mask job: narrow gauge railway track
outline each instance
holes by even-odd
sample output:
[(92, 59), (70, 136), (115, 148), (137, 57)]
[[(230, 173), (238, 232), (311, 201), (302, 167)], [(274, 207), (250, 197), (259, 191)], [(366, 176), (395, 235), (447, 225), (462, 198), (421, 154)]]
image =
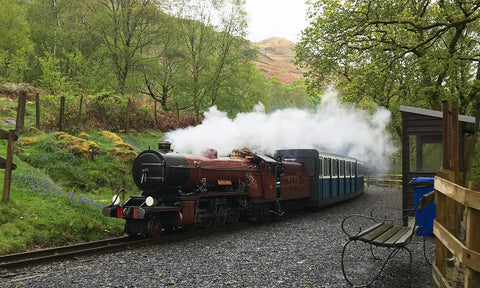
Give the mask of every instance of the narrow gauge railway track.
[(124, 248), (145, 244), (154, 240), (146, 238), (142, 239), (131, 237), (120, 237), (110, 239), (90, 242), (53, 248), (44, 249), (0, 256), (0, 271), (7, 269), (17, 268), (34, 264), (38, 264), (52, 261), (65, 259), (77, 256), (118, 251)]
[(176, 233), (165, 234), (158, 238), (129, 237), (128, 236), (78, 244), (19, 253), (0, 256), (0, 278), (10, 277), (16, 275), (8, 272), (10, 270), (27, 266), (74, 258), (78, 256), (95, 255), (113, 252), (151, 245), (159, 245), (187, 239), (204, 235), (210, 235), (214, 233), (221, 233), (227, 231), (239, 230), (250, 222), (243, 222), (232, 225), (226, 225), (212, 228), (195, 230), (184, 231)]

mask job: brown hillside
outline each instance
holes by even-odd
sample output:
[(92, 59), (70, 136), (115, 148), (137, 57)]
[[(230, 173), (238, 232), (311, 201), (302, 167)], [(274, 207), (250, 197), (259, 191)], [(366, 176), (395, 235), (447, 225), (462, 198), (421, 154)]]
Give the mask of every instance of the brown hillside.
[(292, 83), (295, 79), (302, 78), (303, 72), (298, 70), (294, 65), (295, 49), (295, 43), (285, 39), (273, 37), (253, 44), (259, 51), (258, 60), (252, 61), (256, 68), (260, 70), (267, 78), (274, 76), (278, 77), (283, 83)]

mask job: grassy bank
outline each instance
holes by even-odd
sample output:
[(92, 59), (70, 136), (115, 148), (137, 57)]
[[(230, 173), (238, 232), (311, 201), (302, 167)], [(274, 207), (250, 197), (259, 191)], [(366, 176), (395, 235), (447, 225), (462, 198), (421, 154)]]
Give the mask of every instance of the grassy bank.
[[(92, 131), (75, 135), (64, 133), (53, 133), (45, 134), (39, 131), (30, 131), (15, 144), (15, 153), (14, 162), (18, 167), (13, 173), (10, 200), (6, 203), (0, 202), (0, 254), (20, 252), (32, 249), (96, 240), (120, 235), (123, 229), (124, 222), (119, 219), (107, 218), (102, 215), (101, 208), (109, 203), (114, 193), (124, 187), (129, 195), (140, 193), (131, 179), (131, 163), (137, 153), (149, 147), (155, 147), (162, 135), (158, 133), (147, 133), (120, 137), (115, 134), (103, 131)], [(0, 139), (0, 156), (5, 156), (7, 142)], [(3, 189), (4, 170), (0, 170), (0, 184)]]

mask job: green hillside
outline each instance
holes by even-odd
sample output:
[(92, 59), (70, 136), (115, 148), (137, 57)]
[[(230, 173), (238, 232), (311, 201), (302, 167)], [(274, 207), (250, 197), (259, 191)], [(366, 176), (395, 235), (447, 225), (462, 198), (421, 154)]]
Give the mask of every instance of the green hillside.
[[(101, 239), (122, 235), (124, 220), (107, 218), (102, 215), (101, 208), (107, 205), (116, 191), (124, 187), (128, 195), (141, 193), (131, 179), (131, 163), (139, 151), (155, 146), (163, 134), (155, 132), (132, 133), (127, 136), (102, 130), (94, 130), (69, 134), (65, 132), (53, 132), (47, 133), (33, 128), (27, 116), (26, 131), (15, 144), (15, 154), (14, 159), (17, 169), (13, 171), (12, 182), (9, 201), (0, 205), (0, 254), (11, 253), (40, 248)], [(7, 97), (0, 97), (0, 118), (2, 130), (15, 129), (7, 120), (13, 118), (12, 108), (17, 104)], [(0, 139), (0, 156), (5, 158), (7, 141)], [(4, 170), (0, 170), (0, 187), (3, 188)], [(31, 111), (34, 104), (27, 104), (27, 111)]]

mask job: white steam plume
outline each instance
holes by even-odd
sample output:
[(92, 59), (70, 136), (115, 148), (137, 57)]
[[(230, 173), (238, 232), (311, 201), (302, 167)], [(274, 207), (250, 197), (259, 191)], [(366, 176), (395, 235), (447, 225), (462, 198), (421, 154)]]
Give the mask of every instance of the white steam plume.
[(338, 102), (336, 93), (331, 91), (324, 95), (321, 103), (316, 112), (294, 109), (277, 110), (269, 114), (264, 113), (263, 105), (259, 104), (255, 107), (253, 112), (239, 114), (233, 119), (229, 119), (226, 113), (212, 107), (204, 114), (205, 118), (202, 124), (194, 127), (172, 131), (166, 135), (165, 139), (171, 142), (175, 151), (187, 153), (199, 153), (207, 148), (217, 149), (219, 155), (227, 155), (234, 149), (240, 149), (247, 147), (254, 150), (273, 154), (276, 149), (313, 148), (337, 154), (355, 157), (377, 170), (386, 170), (393, 150), (388, 133), (385, 128), (390, 119), (390, 112), (383, 108), (379, 107), (376, 113), (372, 115), (348, 105), (343, 105)]

